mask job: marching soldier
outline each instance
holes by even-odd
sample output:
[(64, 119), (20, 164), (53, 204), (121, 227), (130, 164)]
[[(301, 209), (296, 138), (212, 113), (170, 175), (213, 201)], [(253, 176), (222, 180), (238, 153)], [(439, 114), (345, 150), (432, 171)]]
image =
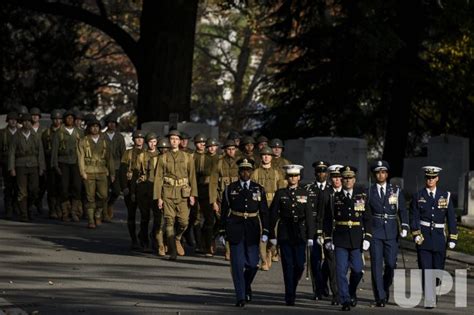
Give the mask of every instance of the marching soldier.
[(17, 133), (18, 129), (17, 126), (18, 114), (15, 112), (8, 112), (6, 119), (7, 125), (5, 128), (0, 130), (0, 163), (3, 180), (4, 189), (3, 192), (5, 215), (5, 219), (12, 219), (15, 200), (16, 191), (15, 186), (15, 178), (11, 176), (8, 166), (9, 154), (9, 147), (12, 141), (13, 136)]
[(46, 172), (45, 170), (46, 182), (47, 200), (49, 211), (49, 218), (54, 219), (62, 218), (62, 214), (60, 200), (61, 193), (60, 192), (60, 184), (61, 179), (56, 171), (52, 166), (51, 162), (52, 152), (52, 144), (54, 135), (60, 129), (62, 122), (62, 113), (56, 109), (51, 112), (50, 117), (52, 121), (50, 127), (44, 130), (42, 134), (42, 142), (45, 156)]
[(20, 221), (26, 222), (31, 219), (31, 214), (29, 211), (28, 199), (32, 200), (36, 200), (39, 189), (39, 177), (43, 174), (45, 167), (44, 155), (42, 143), (40, 138), (33, 134), (31, 126), (31, 115), (28, 113), (24, 113), (21, 118), (22, 128), (12, 136), (9, 150), (8, 169), (12, 177), (16, 178), (16, 182), (18, 189), (18, 195), (17, 199), (20, 207)]
[(53, 134), (52, 138), (51, 161), (50, 161), (52, 169), (59, 175), (60, 185), (60, 199), (62, 214), (62, 220), (68, 222), (72, 219), (75, 222), (79, 222), (82, 215), (81, 190), (81, 175), (79, 169), (77, 150), (78, 144), (83, 134), (82, 130), (78, 129), (74, 123), (74, 111), (66, 111), (63, 115), (64, 124)]
[(100, 123), (97, 119), (88, 121), (88, 134), (80, 140), (77, 149), (78, 162), (80, 174), (83, 180), (87, 198), (87, 202), (86, 206), (88, 219), (88, 228), (93, 229), (102, 224), (102, 214), (107, 201), (108, 189), (108, 181), (107, 177), (111, 175), (111, 181), (115, 181), (113, 160), (111, 152), (103, 135), (100, 134)]
[(388, 162), (380, 160), (375, 163), (371, 169), (375, 177), (376, 181), (369, 189), (368, 194), (368, 202), (372, 213), (372, 236), (370, 249), (371, 263), (372, 286), (377, 307), (384, 307), (389, 299), (389, 290), (393, 280), (399, 245), (398, 237), (399, 235), (399, 229), (398, 218), (401, 223), (401, 237), (406, 237), (408, 232), (408, 214), (403, 193), (399, 187), (387, 183), (389, 167)]
[[(264, 147), (260, 152), (261, 165), (253, 171), (251, 179), (255, 182), (264, 187), (266, 194), (267, 203), (271, 204), (276, 191), (281, 188), (284, 188), (286, 183), (278, 170), (272, 167), (272, 161), (273, 151), (268, 147)], [(260, 242), (261, 270), (268, 271), (271, 267), (273, 255), (275, 255), (278, 261), (276, 247), (271, 245), (271, 244)]]
[(189, 226), (185, 234), (185, 236), (189, 243), (194, 247), (196, 252), (202, 252), (203, 250), (201, 223), (203, 216), (202, 211), (205, 206), (200, 197), (206, 195), (205, 191), (208, 187), (208, 185), (201, 184), (205, 175), (206, 145), (207, 137), (202, 133), (195, 135), (194, 139), (195, 151), (192, 153), (195, 166), (196, 178), (198, 185), (198, 193), (199, 197), (197, 202), (192, 206), (190, 211)]
[[(306, 186), (312, 206), (314, 224), (316, 225), (315, 233), (312, 237), (316, 239), (317, 243), (312, 248), (310, 258), (311, 274), (313, 289), (313, 300), (321, 300), (323, 296), (328, 296), (327, 280), (322, 271), (322, 267), (325, 255), (323, 247), (324, 242), (322, 226), (324, 216), (327, 211), (330, 211), (331, 188), (326, 181), (327, 177), (327, 170), (330, 164), (328, 161), (315, 161), (312, 165), (315, 170), (315, 181), (307, 185)], [(336, 304), (333, 297), (333, 304)], [(274, 147), (279, 149), (279, 146)]]
[[(221, 217), (221, 206), (223, 198), (223, 193), (229, 184), (238, 180), (238, 169), (236, 155), (237, 148), (235, 142), (232, 140), (228, 140), (223, 144), (224, 155), (219, 158), (216, 169), (211, 174), (210, 185), (209, 189), (210, 191), (210, 202), (212, 205), (213, 209), (218, 215), (219, 220)], [(230, 247), (227, 241), (225, 248), (225, 260), (230, 261)]]
[[(135, 193), (140, 213), (140, 230), (138, 236), (141, 246), (145, 252), (151, 252), (148, 230), (151, 213), (153, 211), (155, 227), (159, 227), (162, 223), (158, 221), (161, 217), (158, 213), (158, 209), (156, 205), (153, 201), (153, 188), (154, 172), (156, 168), (158, 157), (158, 152), (156, 148), (157, 142), (157, 135), (153, 132), (148, 132), (145, 138), (147, 144), (148, 150), (140, 153), (137, 158), (138, 177), (136, 187), (136, 193)], [(156, 237), (155, 233), (152, 237)]]
[(251, 285), (258, 270), (259, 254), (259, 243), (268, 241), (269, 226), (268, 207), (264, 188), (256, 183), (251, 181), (251, 176), (254, 165), (254, 161), (242, 158), (237, 161), (239, 169), (239, 180), (230, 184), (223, 193), (222, 210), (220, 232), (221, 236), (220, 241), (225, 244), (226, 239), (230, 244), (230, 250), (231, 270), (237, 301), (236, 306), (241, 307), (252, 300), (252, 294)]
[[(40, 124), (41, 115), (41, 111), (38, 107), (34, 107), (29, 110), (32, 120), (32, 130), (35, 134), (41, 138), (44, 128), (42, 128)], [(36, 200), (34, 200), (34, 204), (37, 209), (38, 214), (42, 214), (43, 211), (42, 202), (46, 187), (45, 176), (45, 171), (39, 178), (39, 188), (38, 195)], [(45, 163), (47, 164), (50, 162), (45, 159)]]
[[(416, 245), (418, 260), (418, 264), (423, 273), (423, 277), (426, 277), (425, 270), (437, 269), (444, 270), (446, 254), (446, 247), (452, 249), (456, 246), (458, 235), (456, 220), (456, 216), (451, 198), (451, 193), (440, 189), (436, 186), (439, 180), (439, 173), (442, 169), (436, 166), (426, 166), (422, 168), (425, 173), (425, 188), (414, 194), (411, 205), (411, 229)], [(431, 287), (425, 287), (425, 308), (432, 308), (436, 306), (435, 291), (435, 286)], [(445, 224), (447, 224), (448, 233), (446, 238), (445, 231)], [(441, 284), (437, 279), (436, 284)]]
[[(349, 166), (344, 166), (341, 172), (343, 179), (343, 188), (341, 192), (334, 194), (333, 205), (333, 214), (325, 216), (324, 233), (333, 238), (327, 238), (325, 245), (329, 249), (335, 249), (336, 265), (336, 271), (340, 302), (342, 305), (342, 311), (348, 311), (357, 305), (357, 287), (363, 275), (362, 271), (363, 269), (362, 250), (367, 251), (370, 246), (371, 233), (372, 227), (370, 207), (367, 202), (367, 197), (365, 193), (354, 189), (356, 178), (356, 168)], [(351, 270), (350, 280), (348, 283), (347, 274), (350, 266)]]
[(84, 128), (83, 121), (84, 123), (84, 113), (80, 110), (75, 110), (74, 112), (75, 116), (75, 120), (74, 122), (77, 129), (83, 130)]
[(284, 149), (284, 145), (283, 141), (277, 138), (270, 140), (269, 147), (272, 149), (273, 153), (273, 158), (272, 163), (273, 167), (279, 169), (284, 175), (284, 171), (283, 166), (291, 163), (290, 161), (282, 156), (282, 153)]
[[(163, 233), (164, 233), (164, 216), (163, 209), (158, 209), (156, 203), (158, 202), (154, 199), (152, 209), (157, 212), (157, 216), (154, 219), (153, 229), (158, 249), (158, 256), (166, 256), (166, 250)], [(167, 138), (162, 138), (158, 140), (157, 146), (159, 157), (170, 150), (171, 146)], [(152, 164), (154, 168), (153, 171), (150, 171), (150, 181), (155, 181), (156, 169), (157, 165), (157, 161)]]
[(188, 147), (189, 143), (190, 135), (184, 132), (181, 132), (181, 138), (180, 142), (179, 149), (187, 153), (192, 154), (194, 151)]
[(120, 184), (124, 197), (124, 201), (127, 208), (127, 225), (130, 237), (131, 237), (131, 250), (139, 250), (140, 248), (137, 238), (136, 229), (136, 211), (137, 209), (136, 196), (134, 195), (136, 182), (138, 178), (137, 158), (140, 153), (144, 151), (144, 143), (145, 135), (141, 130), (137, 130), (132, 133), (133, 143), (133, 147), (127, 150), (122, 157), (120, 169)]
[(269, 139), (263, 135), (260, 135), (256, 140), (257, 145), (257, 149), (260, 151), (263, 148), (268, 146), (268, 143)]
[(287, 306), (295, 306), (296, 288), (305, 268), (305, 260), (306, 246), (312, 247), (315, 227), (308, 192), (303, 187), (299, 186), (301, 165), (286, 165), (285, 167), (288, 184), (287, 188), (279, 189), (276, 193), (270, 208), (270, 218), (271, 226), (270, 233), (271, 243), (275, 246), (279, 244), (280, 248), (285, 287), (285, 301)]
[(219, 159), (217, 152), (219, 145), (218, 141), (213, 138), (208, 138), (206, 143), (207, 153), (205, 156), (204, 167), (201, 171), (198, 181), (199, 206), (201, 211), (203, 222), (202, 232), (203, 244), (203, 250), (206, 257), (212, 257), (215, 249), (213, 245), (214, 235), (214, 229), (216, 222), (216, 212), (210, 200), (210, 182), (211, 174), (216, 171), (217, 166)]
[[(118, 118), (116, 114), (112, 114), (107, 117), (105, 121), (107, 124), (107, 129), (105, 133), (106, 139), (112, 155), (114, 161), (115, 169), (113, 174), (115, 178), (119, 178), (119, 172), (120, 164), (122, 157), (126, 150), (125, 140), (122, 134), (117, 130)], [(121, 188), (119, 180), (111, 182), (109, 176), (109, 199), (108, 199), (106, 212), (104, 216), (104, 221), (110, 221), (113, 217), (114, 210), (113, 207), (114, 204), (120, 195)]]
[(259, 152), (255, 152), (255, 142), (254, 138), (250, 136), (246, 136), (240, 141), (241, 153), (241, 157), (254, 160), (257, 167), (260, 163), (260, 157), (258, 153)]
[[(169, 255), (171, 260), (176, 260), (177, 255), (184, 256), (185, 252), (181, 242), (181, 237), (188, 227), (190, 210), (189, 206), (193, 206), (198, 195), (194, 162), (192, 156), (185, 152), (179, 150), (179, 145), (181, 137), (180, 132), (176, 130), (171, 130), (168, 135), (171, 146), (171, 150), (160, 157), (157, 168), (154, 184), (154, 200), (158, 200), (158, 205), (159, 209), (163, 209), (168, 243)], [(178, 227), (175, 233), (175, 223)]]

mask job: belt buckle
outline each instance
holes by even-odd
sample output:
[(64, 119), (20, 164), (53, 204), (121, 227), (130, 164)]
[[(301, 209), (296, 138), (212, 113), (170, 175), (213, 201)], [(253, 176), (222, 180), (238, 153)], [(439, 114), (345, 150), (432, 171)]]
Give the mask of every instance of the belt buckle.
[(384, 215), (385, 220), (386, 219), (388, 218), (388, 214), (386, 212)]
[(347, 225), (351, 228), (353, 224), (353, 223), (350, 219), (347, 223)]
[(432, 228), (436, 228), (436, 223), (432, 222), (431, 221), (431, 226)]
[(244, 219), (247, 219), (249, 215), (249, 213), (248, 212), (244, 212), (243, 215)]

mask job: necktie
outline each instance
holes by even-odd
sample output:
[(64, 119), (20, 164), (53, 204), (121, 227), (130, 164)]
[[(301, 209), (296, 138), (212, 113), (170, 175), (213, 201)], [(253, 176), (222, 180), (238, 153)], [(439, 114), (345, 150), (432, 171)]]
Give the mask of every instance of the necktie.
[(247, 182), (244, 182), (244, 186), (243, 184), (244, 190), (248, 190), (248, 186)]
[(384, 192), (384, 188), (382, 187), (380, 187), (380, 196), (383, 201), (385, 196)]
[(349, 198), (350, 200), (351, 196), (351, 195), (348, 191), (347, 194), (347, 198)]
[(434, 195), (433, 192), (431, 192), (429, 193), (431, 198), (434, 199)]
[(322, 184), (318, 184), (320, 190), (322, 190)]

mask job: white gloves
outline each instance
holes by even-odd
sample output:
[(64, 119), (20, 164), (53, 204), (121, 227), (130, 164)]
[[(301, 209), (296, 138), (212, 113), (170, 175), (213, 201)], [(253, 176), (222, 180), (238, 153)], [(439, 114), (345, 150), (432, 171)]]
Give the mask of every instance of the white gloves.
[(324, 242), (324, 238), (322, 236), (318, 236), (317, 239), (317, 244), (321, 246), (323, 246)]
[(313, 239), (308, 239), (307, 242), (307, 246), (312, 247), (313, 245)]
[(226, 241), (224, 237), (225, 236), (219, 236), (219, 242), (223, 245), (225, 246), (226, 245)]
[(277, 239), (270, 239), (270, 243), (275, 246), (277, 245)]
[(364, 240), (363, 243), (363, 250), (366, 251), (368, 250), (370, 246), (370, 242), (368, 240)]
[(330, 241), (326, 243), (325, 246), (326, 249), (331, 251), (335, 249), (333, 248), (335, 248), (333, 243)]
[(421, 245), (423, 241), (423, 239), (421, 235), (417, 235), (414, 240), (415, 240), (415, 242), (417, 245)]
[(453, 242), (449, 242), (448, 245), (450, 249), (454, 249), (456, 245), (457, 244)]
[(402, 229), (401, 233), (400, 234), (401, 237), (404, 238), (408, 235), (408, 231), (406, 229)]
[(268, 240), (268, 236), (266, 235), (262, 235), (261, 240), (263, 242), (267, 242)]

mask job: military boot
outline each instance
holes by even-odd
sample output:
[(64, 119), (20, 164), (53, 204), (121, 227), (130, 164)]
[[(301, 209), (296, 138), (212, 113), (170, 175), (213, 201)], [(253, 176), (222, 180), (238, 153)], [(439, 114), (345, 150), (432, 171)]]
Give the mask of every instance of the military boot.
[(61, 203), (62, 216), (62, 220), (65, 222), (70, 222), (71, 220), (70, 216), (71, 212), (71, 205), (69, 201), (64, 201), (66, 202)]
[(172, 235), (167, 237), (168, 243), (168, 248), (169, 260), (176, 260), (177, 258), (177, 248), (176, 246), (177, 242), (174, 235)]
[(185, 251), (182, 245), (181, 240), (175, 240), (176, 247), (177, 253), (180, 256), (185, 256)]
[(265, 242), (260, 242), (259, 247), (260, 256), (261, 260), (260, 269), (263, 271), (268, 271), (269, 269), (269, 265), (267, 259), (267, 251), (266, 246), (267, 248), (267, 243)]
[(94, 220), (94, 209), (87, 209), (88, 221), (88, 228), (93, 229), (97, 228)]
[(269, 270), (270, 269), (272, 265), (272, 255), (273, 253), (271, 248), (268, 248), (266, 252), (266, 259)]
[(157, 246), (157, 252), (158, 256), (165, 256), (166, 252), (163, 237), (163, 233), (161, 229), (156, 235), (155, 237)]
[(82, 214), (81, 212), (82, 212), (81, 208), (82, 208), (81, 202), (78, 200), (73, 200), (71, 210), (72, 208), (71, 214), (72, 220), (75, 222), (79, 222)]
[(107, 216), (109, 220), (112, 220), (114, 216), (114, 210), (112, 205), (108, 205), (107, 209), (106, 213), (107, 211)]

